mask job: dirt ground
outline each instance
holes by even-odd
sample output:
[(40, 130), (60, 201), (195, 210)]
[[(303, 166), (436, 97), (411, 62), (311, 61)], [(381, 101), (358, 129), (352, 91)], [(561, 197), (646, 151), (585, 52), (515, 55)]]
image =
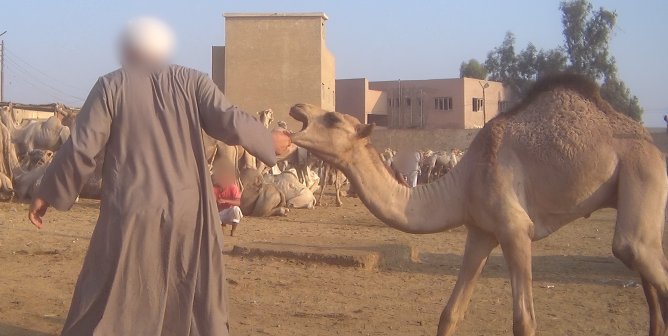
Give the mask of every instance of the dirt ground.
[[(466, 229), (430, 235), (409, 235), (384, 226), (369, 213), (359, 200), (346, 198), (343, 208), (324, 207), (313, 210), (293, 210), (287, 218), (246, 219), (238, 231), (239, 237), (225, 237), (226, 251), (236, 244), (259, 242), (286, 242), (308, 246), (342, 246), (381, 252), (381, 264), (375, 271), (269, 258), (247, 258), (226, 256), (227, 285), (230, 293), (231, 327), (234, 335), (434, 335), (440, 313), (453, 287), (460, 264)], [(648, 328), (647, 314), (642, 289), (637, 285), (638, 278), (610, 254), (615, 210), (604, 210), (568, 226), (534, 245), (534, 296), (540, 335), (646, 335)], [(0, 203), (0, 336), (30, 336), (57, 335), (64, 321), (73, 289), (98, 212), (98, 202), (83, 201), (68, 213), (48, 213), (46, 228), (41, 231), (34, 229), (26, 220), (27, 205)], [(497, 248), (486, 267), (458, 335), (510, 335), (512, 331), (511, 290), (503, 257)], [(421, 251), (416, 261), (402, 257), (411, 246)]]

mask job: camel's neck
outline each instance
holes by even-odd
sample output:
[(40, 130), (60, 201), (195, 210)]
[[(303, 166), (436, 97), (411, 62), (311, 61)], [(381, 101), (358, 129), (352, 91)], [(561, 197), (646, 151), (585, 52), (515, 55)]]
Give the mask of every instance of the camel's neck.
[(389, 226), (408, 233), (433, 233), (443, 231), (463, 225), (466, 219), (466, 210), (464, 206), (464, 187), (467, 173), (462, 169), (454, 169), (449, 173), (432, 183), (411, 188), (399, 184), (385, 167), (378, 154), (373, 147), (369, 145), (354, 149), (353, 162), (343, 167), (342, 170), (350, 180), (361, 200), (374, 215)]
[(19, 127), (16, 122), (17, 118), (16, 115), (16, 111), (12, 109), (6, 112), (8, 113), (0, 113), (1, 120), (6, 126), (10, 133), (11, 137), (14, 142), (16, 138), (20, 139), (23, 138), (23, 135), (27, 127)]
[(17, 156), (15, 146), (11, 140), (11, 136), (10, 135), (8, 145), (6, 148), (7, 150), (6, 155), (7, 163), (12, 175), (15, 176), (23, 173), (24, 171)]

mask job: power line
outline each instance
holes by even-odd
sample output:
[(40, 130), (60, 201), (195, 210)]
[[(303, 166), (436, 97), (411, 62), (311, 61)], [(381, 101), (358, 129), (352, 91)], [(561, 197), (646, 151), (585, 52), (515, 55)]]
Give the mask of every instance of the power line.
[(51, 92), (47, 91), (44, 87), (41, 87), (30, 80), (27, 79), (27, 77), (22, 77), (18, 71), (14, 70), (14, 68), (6, 67), (6, 69), (10, 74), (14, 74), (17, 78), (21, 78), (21, 80), (35, 89), (36, 89), (46, 94), (52, 98), (57, 100), (61, 98), (60, 96), (56, 95)]
[(63, 96), (56, 93), (48, 89), (48, 87), (41, 85), (40, 86), (41, 82), (35, 82), (31, 77), (27, 76), (19, 70), (13, 66), (6, 68), (6, 70), (11, 70), (7, 72), (20, 82), (23, 82), (27, 84), (38, 91), (43, 93), (50, 97), (50, 99), (54, 99), (54, 100), (72, 105), (76, 105), (78, 103), (83, 102), (83, 100), (77, 99), (75, 100), (63, 99)]
[(44, 82), (40, 79), (31, 73), (11, 58), (7, 57), (6, 60), (10, 64), (12, 65), (20, 72), (36, 81), (37, 83), (54, 91), (60, 94), (79, 100), (83, 100), (83, 98), (76, 96), (61, 90), (51, 85)]
[(10, 55), (15, 61), (19, 61), (40, 74), (49, 79), (57, 84), (59, 84), (70, 87), (71, 88), (76, 90), (80, 90), (81, 89), (71, 85), (64, 82), (60, 79), (55, 78), (43, 71), (32, 65), (11, 51), (7, 49), (5, 49), (5, 50), (9, 56)]

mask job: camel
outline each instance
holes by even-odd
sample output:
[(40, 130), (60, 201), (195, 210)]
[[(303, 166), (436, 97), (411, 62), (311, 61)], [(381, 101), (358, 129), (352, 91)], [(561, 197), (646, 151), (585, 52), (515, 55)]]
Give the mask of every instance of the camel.
[(0, 201), (6, 201), (11, 200), (14, 196), (14, 189), (12, 180), (13, 176), (12, 171), (12, 166), (10, 160), (11, 156), (14, 151), (14, 147), (11, 139), (10, 132), (4, 124), (0, 123)]
[(20, 200), (29, 200), (34, 197), (44, 174), (53, 157), (54, 153), (48, 150), (35, 149), (28, 153), (18, 166), (14, 168), (14, 182), (13, 180), (16, 197)]
[(369, 139), (373, 126), (361, 124), (353, 117), (303, 103), (291, 107), (290, 115), (303, 123), (303, 130), (292, 135), (292, 140), (340, 169), (346, 174), (365, 205), (374, 215), (389, 226), (408, 233), (423, 234), (441, 232), (465, 225), (468, 230), (462, 266), (450, 298), (440, 317), (437, 336), (453, 335), (458, 324), (464, 317), (477, 280), (492, 249), (500, 245), (509, 269), (513, 301), (513, 331), (515, 335), (535, 335), (536, 325), (532, 294), (531, 243), (546, 237), (563, 226), (602, 208), (617, 208), (617, 217), (612, 245), (613, 254), (628, 267), (639, 273), (649, 308), (649, 336), (666, 335), (668, 323), (668, 261), (663, 252), (662, 242), (668, 186), (665, 158), (642, 125), (617, 112), (601, 98), (597, 84), (577, 75), (562, 74), (540, 79), (519, 104), (488, 122), (476, 137), (458, 165), (449, 173), (432, 183), (409, 189), (398, 185), (388, 173)]
[(62, 124), (62, 120), (66, 117), (64, 114), (59, 113), (45, 120), (33, 121), (22, 127), (17, 126), (16, 117), (14, 109), (10, 106), (0, 107), (0, 120), (8, 129), (11, 135), (12, 141), (14, 142), (18, 156), (22, 157), (26, 154), (34, 149), (42, 149), (46, 150), (57, 151), (60, 147), (70, 136), (70, 128)]
[(306, 186), (300, 182), (295, 169), (289, 169), (277, 175), (272, 175), (268, 174), (264, 175), (264, 181), (275, 185), (285, 197), (287, 208), (308, 209), (313, 209), (316, 203), (316, 200), (311, 190)]
[(336, 205), (340, 208), (343, 204), (341, 197), (341, 189), (345, 181), (345, 177), (343, 176), (342, 172), (331, 165), (323, 161), (322, 168), (321, 186), (318, 198), (317, 197), (316, 205), (323, 205), (321, 200), (326, 189), (328, 185), (333, 184), (335, 191), (335, 197)]
[(17, 156), (14, 144), (11, 140), (10, 132), (6, 126), (0, 123), (0, 200), (5, 201), (11, 200), (15, 197), (21, 200), (29, 199), (33, 197), (44, 173), (53, 156), (53, 151), (36, 149), (29, 152), (21, 161)]
[(311, 154), (305, 149), (294, 145), (294, 144), (289, 147), (287, 152), (279, 159), (279, 164), (277, 165), (280, 171), (286, 171), (290, 169), (294, 169), (300, 182), (313, 191), (317, 189), (317, 181), (311, 177), (311, 170), (321, 161)]
[(265, 182), (260, 170), (249, 168), (241, 169), (240, 176), (242, 183), (245, 187), (242, 193), (240, 203), (240, 207), (244, 216), (260, 217), (273, 216), (286, 216), (289, 211), (286, 205), (286, 196), (274, 184)]

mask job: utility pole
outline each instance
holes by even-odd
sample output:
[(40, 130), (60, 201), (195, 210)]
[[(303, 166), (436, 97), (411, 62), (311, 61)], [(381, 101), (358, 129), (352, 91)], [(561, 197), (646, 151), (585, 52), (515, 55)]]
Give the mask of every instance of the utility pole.
[(479, 81), (480, 86), (482, 87), (483, 93), (483, 104), (482, 108), (483, 112), (483, 126), (485, 125), (487, 121), (486, 114), (486, 94), (485, 90), (489, 87), (489, 83), (487, 82), (483, 83), (482, 81)]
[[(5, 53), (4, 44), (4, 40), (0, 40), (0, 102), (4, 101), (4, 63)], [(0, 33), (0, 37), (6, 33), (8, 31), (3, 31), (5, 32)]]

